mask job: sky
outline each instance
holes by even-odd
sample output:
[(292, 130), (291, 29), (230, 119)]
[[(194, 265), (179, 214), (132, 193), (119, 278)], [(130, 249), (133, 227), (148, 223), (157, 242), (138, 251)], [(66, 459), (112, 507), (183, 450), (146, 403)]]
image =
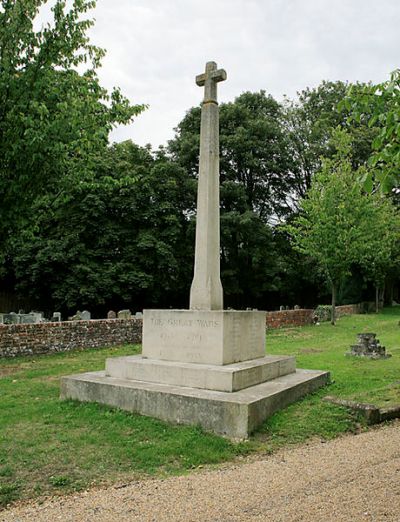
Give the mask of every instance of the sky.
[(99, 75), (102, 85), (110, 89), (117, 85), (131, 102), (148, 104), (149, 108), (130, 125), (117, 128), (112, 132), (111, 141), (130, 139), (140, 145), (151, 144), (155, 148), (173, 138), (175, 128), (190, 108), (199, 104), (202, 99), (202, 89), (195, 85), (195, 76), (203, 72), (207, 61), (214, 61), (227, 72), (228, 80), (218, 84), (220, 102), (232, 101), (243, 92), (264, 90), (280, 101), (284, 95), (294, 98), (297, 92), (307, 87), (316, 87), (323, 80), (364, 81), (381, 82), (387, 79), (391, 71), (400, 67), (400, 0), (98, 0), (96, 8), (91, 12), (96, 22), (90, 33), (91, 42), (107, 50)]

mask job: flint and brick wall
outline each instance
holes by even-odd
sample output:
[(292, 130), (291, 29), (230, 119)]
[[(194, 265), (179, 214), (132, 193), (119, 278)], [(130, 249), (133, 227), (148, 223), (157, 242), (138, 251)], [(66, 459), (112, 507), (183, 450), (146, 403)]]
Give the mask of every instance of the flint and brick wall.
[(31, 355), (60, 352), (64, 352), (79, 348), (96, 348), (141, 343), (142, 335), (142, 319), (116, 319), (110, 320), (70, 321), (66, 322), (52, 323), (0, 325), (0, 357), (13, 357), (21, 355)]
[[(302, 326), (308, 325), (314, 323), (314, 317), (315, 313), (314, 309), (299, 309), (295, 310), (272, 311), (266, 313), (266, 322), (267, 328), (276, 328)], [(338, 318), (346, 315), (350, 315), (360, 313), (360, 305), (356, 304), (352, 304), (348, 305), (336, 306), (336, 317)]]
[(266, 313), (266, 322), (267, 328), (278, 328), (296, 326), (302, 326), (310, 324), (313, 324), (314, 309), (299, 309), (295, 310), (272, 311)]
[(337, 317), (341, 317), (341, 316), (357, 314), (361, 312), (361, 308), (359, 304), (352, 304), (348, 305), (344, 305), (338, 306), (336, 307), (336, 311)]
[[(23, 355), (32, 355), (70, 351), (74, 349), (109, 347), (127, 344), (140, 344), (142, 340), (142, 319), (125, 319), (97, 320), (85, 321), (73, 321), (54, 323), (0, 325), (0, 357), (13, 357)], [(277, 328), (310, 325), (314, 322), (314, 310), (308, 309), (266, 312), (266, 328)], [(359, 305), (346, 305), (337, 307), (337, 317), (359, 313)]]

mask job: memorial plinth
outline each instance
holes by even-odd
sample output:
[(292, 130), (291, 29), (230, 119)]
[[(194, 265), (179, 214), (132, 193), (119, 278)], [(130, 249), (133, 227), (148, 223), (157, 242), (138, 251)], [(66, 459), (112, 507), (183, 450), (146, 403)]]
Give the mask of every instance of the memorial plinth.
[(189, 310), (145, 310), (143, 316), (143, 342), (141, 355), (106, 359), (106, 371), (65, 377), (61, 380), (61, 397), (101, 403), (176, 423), (199, 425), (206, 429), (231, 438), (245, 438), (271, 414), (328, 382), (329, 374), (323, 371), (297, 370), (294, 356), (265, 356), (265, 337), (266, 323), (265, 312), (251, 311), (223, 310), (223, 291), (220, 278), (219, 192), (219, 144), (217, 83), (226, 79), (226, 73), (213, 62), (207, 62), (205, 73), (196, 77), (196, 84), (204, 87), (204, 99), (202, 105), (194, 276), (191, 286)]

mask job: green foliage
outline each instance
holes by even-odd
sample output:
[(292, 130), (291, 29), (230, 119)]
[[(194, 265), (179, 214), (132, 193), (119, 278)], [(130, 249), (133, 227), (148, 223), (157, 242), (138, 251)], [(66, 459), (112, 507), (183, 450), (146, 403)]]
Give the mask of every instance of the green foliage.
[(47, 0), (1, 0), (0, 15), (0, 194), (1, 208), (0, 231), (0, 252), (5, 257), (7, 241), (23, 225), (25, 229), (31, 227), (30, 219), (31, 205), (38, 195), (49, 194), (58, 195), (72, 183), (77, 183), (91, 175), (95, 160), (107, 144), (108, 133), (115, 124), (128, 122), (143, 110), (143, 106), (132, 106), (116, 88), (110, 94), (100, 86), (96, 72), (104, 51), (90, 44), (87, 33), (93, 22), (85, 17), (86, 13), (96, 5), (92, 0), (75, 0), (69, 10), (63, 0), (57, 0), (52, 7), (53, 21), (38, 31), (34, 29), (40, 22), (40, 9)]
[(294, 163), (294, 185), (297, 198), (302, 198), (310, 188), (314, 175), (322, 168), (322, 158), (330, 158), (336, 153), (331, 140), (332, 132), (338, 127), (348, 132), (351, 137), (351, 159), (353, 167), (357, 168), (366, 162), (371, 153), (371, 145), (375, 135), (375, 130), (371, 128), (364, 122), (349, 122), (348, 118), (349, 112), (344, 109), (339, 111), (338, 106), (345, 96), (348, 88), (346, 84), (340, 81), (335, 82), (323, 81), (319, 86), (313, 89), (307, 88), (298, 94), (298, 100), (294, 101), (286, 100), (285, 123), (290, 140)]
[[(290, 199), (289, 195), (292, 185), (292, 162), (288, 141), (283, 125), (284, 114), (282, 108), (271, 96), (267, 96), (263, 90), (257, 93), (244, 92), (231, 103), (221, 103), (220, 108), (220, 165), (221, 187), (221, 211), (254, 212), (265, 222), (276, 216), (282, 216), (290, 212)], [(169, 144), (169, 150), (173, 158), (193, 176), (197, 176), (198, 166), (200, 119), (200, 108), (192, 108), (177, 128), (177, 135)]]
[(351, 87), (341, 105), (342, 109), (349, 111), (351, 121), (367, 123), (370, 128), (375, 130), (376, 136), (373, 142), (373, 153), (370, 158), (370, 164), (373, 169), (372, 176), (366, 178), (366, 189), (371, 190), (374, 182), (384, 192), (388, 192), (400, 185), (400, 70), (395, 70), (388, 81), (375, 85), (370, 84), (363, 86), (357, 85)]
[[(280, 284), (281, 263), (270, 222), (280, 218), (290, 212), (292, 183), (292, 162), (289, 149), (289, 142), (284, 132), (282, 107), (270, 96), (261, 91), (257, 93), (245, 92), (233, 102), (220, 104), (220, 190), (221, 212), (221, 274), (227, 306), (233, 306), (238, 308), (250, 306), (265, 307), (266, 295), (271, 292), (277, 292)], [(169, 144), (168, 150), (172, 158), (193, 178), (197, 178), (200, 128), (200, 108), (192, 108), (178, 126), (176, 137)]]
[(338, 286), (345, 276), (350, 275), (352, 263), (362, 262), (374, 249), (375, 245), (372, 226), (376, 223), (379, 216), (379, 212), (371, 197), (362, 193), (361, 187), (357, 181), (361, 170), (353, 171), (349, 157), (350, 145), (349, 138), (342, 132), (338, 131), (335, 136), (338, 151), (333, 158), (324, 160), (321, 171), (314, 179), (306, 198), (301, 201), (300, 206), (301, 211), (291, 224), (286, 227), (293, 240), (294, 247), (315, 260), (332, 289), (332, 323), (335, 324), (335, 309), (336, 293)]
[(37, 201), (35, 212), (37, 219), (37, 230), (28, 241), (23, 233), (15, 242), (14, 266), (20, 290), (26, 294), (37, 295), (59, 307), (69, 308), (90, 306), (94, 307), (112, 302), (118, 306), (139, 302), (138, 310), (145, 304), (152, 305), (162, 303), (167, 296), (178, 305), (182, 289), (190, 285), (189, 279), (192, 267), (192, 236), (186, 210), (193, 206), (195, 197), (194, 186), (182, 169), (160, 156), (154, 157), (148, 149), (139, 147), (128, 141), (111, 147), (98, 159), (97, 177), (90, 181), (81, 181), (50, 206), (47, 196)]
[(321, 322), (326, 321), (330, 319), (332, 314), (332, 309), (331, 305), (318, 305), (315, 310), (314, 314), (317, 318), (318, 322)]

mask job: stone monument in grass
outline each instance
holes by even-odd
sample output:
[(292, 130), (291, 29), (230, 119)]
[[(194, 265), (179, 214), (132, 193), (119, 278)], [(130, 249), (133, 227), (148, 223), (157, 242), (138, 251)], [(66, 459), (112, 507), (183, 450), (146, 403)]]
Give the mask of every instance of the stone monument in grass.
[(200, 425), (204, 428), (232, 438), (245, 438), (264, 420), (274, 412), (327, 382), (329, 373), (321, 371), (296, 370), (294, 356), (265, 356), (265, 312), (249, 311), (223, 310), (223, 292), (220, 276), (219, 170), (219, 118), (217, 98), (217, 83), (226, 79), (226, 72), (213, 62), (208, 62), (204, 73), (196, 77), (196, 84), (204, 87), (204, 99), (202, 105), (194, 277), (190, 292), (190, 308), (186, 310), (144, 310), (142, 355), (106, 359), (106, 370), (62, 378), (61, 397), (88, 401), (95, 401), (173, 422)]

